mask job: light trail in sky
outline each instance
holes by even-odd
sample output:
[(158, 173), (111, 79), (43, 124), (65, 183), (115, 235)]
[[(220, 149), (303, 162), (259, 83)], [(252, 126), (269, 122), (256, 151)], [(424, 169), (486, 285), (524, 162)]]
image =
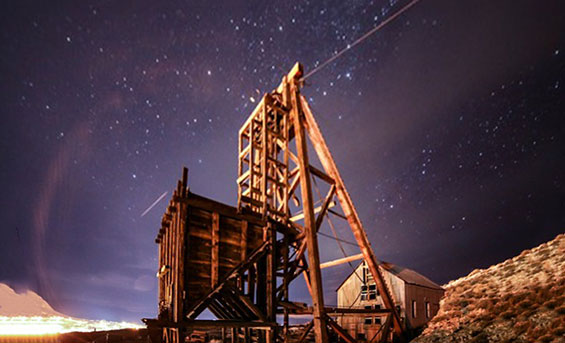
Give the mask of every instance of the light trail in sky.
[(166, 191), (156, 200), (142, 213), (140, 217), (142, 217), (144, 216), (164, 198), (168, 193), (168, 191)]

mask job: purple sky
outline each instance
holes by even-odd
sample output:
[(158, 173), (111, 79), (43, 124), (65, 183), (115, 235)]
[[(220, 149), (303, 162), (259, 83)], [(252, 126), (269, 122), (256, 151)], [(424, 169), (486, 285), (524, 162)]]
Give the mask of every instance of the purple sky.
[[(143, 218), (139, 215), (164, 192), (173, 188), (184, 164), (190, 168), (189, 183), (193, 192), (230, 204), (236, 204), (237, 131), (254, 106), (249, 99), (272, 89), (297, 60), (309, 70), (366, 32), (403, 5), (403, 1), (260, 2), (230, 1), (230, 7), (206, 1), (68, 1), (11, 1), (0, 4), (2, 52), (0, 56), (0, 219), (0, 282), (37, 291), (59, 311), (85, 318), (134, 321), (156, 315), (156, 246), (154, 239), (166, 202), (161, 202)], [(302, 93), (307, 96), (379, 258), (417, 270), (440, 284), (503, 260), (554, 237), (565, 228), (565, 122), (563, 118), (565, 107), (565, 6), (562, 1), (473, 1), (423, 0), (411, 10), (310, 78)], [(324, 272), (327, 304), (335, 304), (335, 288), (351, 270), (346, 265)], [(342, 257), (334, 241), (320, 236), (322, 261)], [(353, 239), (340, 222), (340, 235), (347, 240)], [(295, 296), (305, 298), (304, 289), (296, 288)]]

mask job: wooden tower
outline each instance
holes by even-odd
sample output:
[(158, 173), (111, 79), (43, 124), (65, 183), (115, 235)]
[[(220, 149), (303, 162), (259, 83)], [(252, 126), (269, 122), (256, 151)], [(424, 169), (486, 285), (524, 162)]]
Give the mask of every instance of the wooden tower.
[[(159, 245), (159, 317), (145, 320), (149, 327), (161, 328), (164, 342), (180, 343), (192, 329), (220, 328), (231, 335), (231, 343), (266, 342), (290, 342), (289, 317), (294, 314), (311, 314), (313, 318), (297, 341), (303, 341), (313, 327), (316, 343), (327, 343), (335, 336), (348, 343), (357, 342), (333, 319), (339, 315), (364, 313), (386, 317), (378, 340), (385, 342), (393, 336), (403, 340), (403, 325), (395, 307), (395, 302), (381, 273), (370, 243), (334, 161), (306, 100), (301, 94), (303, 67), (298, 62), (284, 78), (278, 88), (264, 96), (239, 131), (238, 201), (237, 209), (194, 194), (188, 190), (186, 169), (169, 204), (156, 240)], [(374, 279), (384, 304), (384, 309), (333, 308), (325, 306), (317, 234), (328, 212), (346, 220)], [(289, 286), (302, 274), (312, 298), (312, 307), (289, 300)], [(312, 188), (319, 191), (316, 179), (326, 184), (327, 193), (316, 208)], [(314, 150), (323, 170), (311, 165), (308, 153), (308, 140)], [(213, 313), (218, 320), (196, 319), (206, 309)], [(335, 265), (345, 262), (346, 258), (328, 264)], [(277, 315), (282, 315), (282, 325), (277, 322)], [(331, 208), (339, 206), (342, 213)]]
[[(317, 235), (326, 213), (333, 204), (333, 197), (337, 197), (343, 213), (343, 217), (347, 220), (377, 286), (390, 317), (385, 323), (391, 324), (396, 335), (402, 337), (403, 326), (396, 310), (394, 301), (380, 271), (370, 243), (355, 208), (305, 97), (299, 93), (302, 85), (303, 67), (297, 62), (288, 75), (284, 76), (282, 82), (276, 90), (264, 96), (239, 132), (238, 201), (238, 209), (246, 207), (263, 216), (288, 226), (300, 232), (296, 241), (291, 241), (289, 246), (293, 251), (294, 259), (285, 265), (292, 270), (284, 269), (284, 274), (290, 278), (283, 280), (283, 285), (287, 285), (296, 276), (296, 267), (303, 270), (311, 294), (313, 306), (313, 324), (317, 343), (327, 342), (327, 326), (331, 327), (345, 341), (355, 341), (327, 315), (324, 304)], [(312, 176), (329, 185), (329, 190), (321, 206), (315, 209), (313, 198)], [(308, 138), (324, 170), (319, 170), (310, 164), (307, 145)], [(293, 217), (290, 212), (290, 201), (294, 201), (302, 214)], [(284, 323), (286, 328), (288, 315), (285, 310)], [(300, 194), (295, 193), (300, 185)], [(304, 258), (306, 249), (308, 258)]]

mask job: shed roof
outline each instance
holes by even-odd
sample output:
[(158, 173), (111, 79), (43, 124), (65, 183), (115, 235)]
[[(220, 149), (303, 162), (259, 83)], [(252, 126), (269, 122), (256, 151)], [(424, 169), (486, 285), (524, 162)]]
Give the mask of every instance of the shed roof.
[[(383, 261), (378, 261), (380, 267), (386, 271), (391, 273), (401, 279), (406, 283), (439, 290), (443, 290), (443, 288), (439, 285), (417, 272), (411, 269), (396, 265), (392, 263)], [(337, 290), (339, 290), (348, 279), (353, 276), (354, 273), (364, 261), (361, 261), (355, 268), (355, 270), (350, 273), (338, 287)]]

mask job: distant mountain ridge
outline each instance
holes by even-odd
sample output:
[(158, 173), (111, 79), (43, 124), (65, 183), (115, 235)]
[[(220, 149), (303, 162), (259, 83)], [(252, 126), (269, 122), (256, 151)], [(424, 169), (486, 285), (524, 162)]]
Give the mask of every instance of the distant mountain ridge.
[(5, 284), (0, 283), (0, 316), (14, 317), (19, 316), (65, 316), (65, 315), (54, 310), (43, 298), (33, 291), (28, 290), (22, 293), (16, 293), (12, 288)]
[(560, 234), (553, 240), (532, 249), (524, 251), (519, 255), (487, 269), (475, 270), (467, 276), (450, 282), (444, 286), (446, 293), (440, 304), (440, 311), (430, 322), (422, 334), (413, 341), (414, 343), (455, 342), (485, 343), (490, 342), (540, 342), (565, 343), (565, 234)]
[(12, 288), (4, 284), (0, 283), (0, 343), (3, 341), (1, 337), (8, 335), (49, 334), (72, 332), (85, 332), (109, 330), (115, 330), (127, 328), (133, 328), (138, 329), (144, 327), (139, 324), (123, 322), (114, 322), (103, 320), (94, 320), (74, 318), (54, 310), (43, 298), (33, 291), (28, 291), (20, 293), (15, 292)]

